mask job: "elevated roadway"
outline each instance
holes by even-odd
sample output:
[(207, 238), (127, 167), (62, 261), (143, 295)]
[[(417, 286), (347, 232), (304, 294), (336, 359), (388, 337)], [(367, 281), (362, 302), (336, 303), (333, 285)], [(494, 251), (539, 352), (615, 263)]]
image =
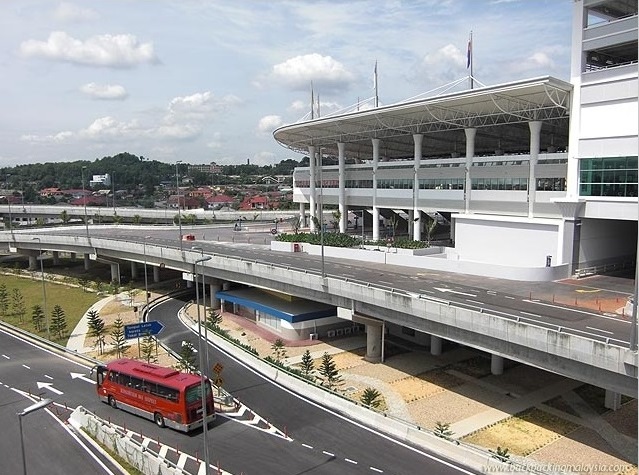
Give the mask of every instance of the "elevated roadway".
[[(523, 285), (490, 279), (482, 282), (462, 276), (430, 272), (426, 270), (332, 259), (298, 253), (275, 252), (263, 245), (198, 240), (194, 243), (177, 243), (175, 229), (167, 230), (117, 226), (90, 229), (90, 238), (82, 235), (85, 229), (43, 230), (0, 234), (0, 241), (18, 253), (32, 253), (42, 249), (81, 253), (91, 257), (160, 265), (186, 273), (193, 273), (195, 260), (203, 253), (213, 256), (201, 267), (207, 277), (265, 288), (337, 306), (366, 321), (389, 322), (485, 351), (491, 354), (518, 361), (604, 388), (615, 393), (637, 397), (637, 353), (629, 350), (630, 322), (622, 316), (572, 308), (522, 296), (515, 286)], [(196, 251), (187, 250), (195, 244), (200, 248)]]

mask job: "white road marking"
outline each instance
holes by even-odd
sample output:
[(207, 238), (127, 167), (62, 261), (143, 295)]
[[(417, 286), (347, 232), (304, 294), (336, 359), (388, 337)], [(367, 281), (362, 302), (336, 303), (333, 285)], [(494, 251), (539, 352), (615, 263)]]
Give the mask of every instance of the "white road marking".
[(614, 334), (614, 332), (608, 331), (601, 329), (588, 326), (586, 326), (586, 328), (592, 330), (597, 331), (608, 334)]
[(433, 294), (436, 293), (430, 290), (420, 289), (419, 289), (420, 292)]
[(467, 296), (470, 297), (477, 297), (477, 295), (463, 292), (461, 292), (446, 288), (441, 288), (433, 287), (434, 289), (444, 293), (450, 293)]
[(322, 451), (322, 453), (331, 457), (332, 457), (336, 456), (332, 453), (326, 451)]
[(6, 359), (8, 359), (9, 361), (10, 357), (4, 354), (2, 356)]
[(370, 470), (380, 473), (383, 473), (383, 470), (376, 468), (371, 466), (370, 468), (369, 466)]
[(492, 291), (488, 290), (487, 293), (492, 295), (496, 295), (497, 293), (496, 291)]
[(515, 298), (516, 297), (508, 296), (504, 296), (504, 298), (514, 300)]
[(481, 302), (468, 299), (465, 299), (465, 301), (470, 303), (478, 305), (482, 307), (485, 307), (485, 302)]
[(302, 446), (307, 447), (305, 448), (313, 449), (313, 446), (307, 445), (309, 444), (302, 443)]
[(520, 313), (531, 316), (538, 318), (542, 318), (542, 316), (537, 314), (526, 312), (524, 311), (520, 311)]
[(44, 377), (50, 380), (53, 380), (54, 378), (46, 374), (45, 373)]
[(28, 365), (22, 364), (23, 367), (29, 370), (31, 369)]
[(57, 389), (52, 386), (52, 383), (49, 383), (37, 382), (37, 386), (39, 390), (40, 389), (44, 388), (54, 393), (55, 394), (60, 395), (65, 394), (61, 391)]
[(81, 373), (77, 373), (71, 372), (70, 374), (72, 379), (79, 379), (86, 382), (93, 384), (95, 384), (95, 382), (91, 379), (85, 376)]
[(528, 302), (536, 304), (550, 307), (555, 308), (562, 310), (566, 310), (574, 312), (579, 313), (598, 318), (604, 318), (630, 324), (631, 322), (620, 318), (610, 317), (587, 311), (572, 308), (568, 307), (562, 307), (555, 305), (543, 302), (532, 300), (527, 300), (527, 299), (523, 302)]
[(345, 461), (349, 463), (357, 465), (358, 463), (359, 462), (346, 458), (345, 457)]

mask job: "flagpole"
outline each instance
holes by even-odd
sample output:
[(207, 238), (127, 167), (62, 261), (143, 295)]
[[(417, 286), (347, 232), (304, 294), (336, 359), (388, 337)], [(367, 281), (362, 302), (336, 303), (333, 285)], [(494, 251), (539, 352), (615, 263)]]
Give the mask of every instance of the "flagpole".
[(315, 119), (314, 118), (314, 96), (313, 87), (313, 83), (311, 80), (311, 104), (310, 108), (311, 114), (311, 120)]
[(374, 75), (374, 79), (375, 99), (375, 107), (376, 109), (379, 105), (378, 86), (377, 67), (377, 59), (375, 63)]

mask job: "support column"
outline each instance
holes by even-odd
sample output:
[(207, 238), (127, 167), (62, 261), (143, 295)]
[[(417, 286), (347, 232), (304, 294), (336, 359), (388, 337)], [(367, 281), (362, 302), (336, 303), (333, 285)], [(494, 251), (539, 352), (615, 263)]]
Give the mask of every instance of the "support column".
[(419, 182), (418, 173), (420, 166), (422, 155), (423, 134), (413, 134), (414, 146), (414, 172), (413, 195), (413, 240), (417, 241), (421, 241), (421, 214), (418, 208), (419, 196)]
[(367, 344), (366, 354), (364, 359), (369, 362), (377, 363), (381, 361), (381, 357), (382, 353), (381, 349), (382, 341), (382, 325), (372, 324), (366, 324)]
[(442, 351), (442, 342), (443, 344), (442, 338), (434, 335), (431, 335), (431, 339), (430, 346), (431, 355), (436, 356), (437, 356), (441, 355)]
[(372, 198), (372, 207), (373, 205), (372, 214), (373, 218), (372, 229), (372, 237), (373, 241), (379, 240), (379, 209), (377, 206), (377, 179), (376, 175), (379, 162), (379, 157), (380, 139), (372, 139), (373, 151), (373, 160), (372, 179), (373, 183)]
[(90, 269), (90, 255), (87, 253), (86, 252), (83, 256), (84, 270), (87, 271)]
[(156, 283), (160, 282), (160, 268), (157, 266), (153, 266), (153, 282)]
[(76, 253), (74, 252), (70, 252), (70, 258), (71, 260), (75, 260), (76, 258)]
[(214, 279), (211, 283), (209, 288), (210, 302), (209, 307), (214, 310), (218, 310), (221, 308), (221, 304), (220, 299), (216, 298), (215, 295), (218, 291), (222, 290), (222, 286), (220, 281), (218, 279)]
[(536, 176), (535, 171), (540, 148), (540, 140), (542, 121), (529, 121), (530, 137), (530, 154), (529, 169), (528, 192), (528, 218), (534, 218), (534, 205), (536, 198)]
[(316, 216), (316, 155), (314, 146), (309, 146), (308, 151), (310, 171), (310, 185), (309, 205), (310, 221), (309, 225), (311, 233), (316, 231), (315, 221), (313, 218), (317, 217)]
[(56, 266), (60, 264), (60, 260), (59, 253), (58, 251), (54, 251), (52, 252), (53, 260), (53, 265), (57, 265)]
[(305, 205), (302, 201), (299, 206), (299, 227), (306, 227), (306, 218), (305, 209)]
[(33, 271), (38, 269), (37, 255), (28, 255), (28, 262), (29, 262), (28, 266), (28, 270), (29, 270)]
[(616, 410), (620, 409), (621, 405), (621, 394), (610, 390), (605, 390), (604, 407), (612, 410)]
[(137, 264), (135, 261), (131, 261), (130, 266), (131, 272), (131, 276), (132, 280), (138, 279), (137, 278)]
[(474, 158), (475, 145), (476, 129), (474, 128), (466, 128), (464, 130), (466, 138), (466, 153), (465, 176), (464, 192), (465, 212), (467, 215), (470, 211), (472, 180), (471, 174), (473, 158)]
[(345, 143), (339, 142), (337, 143), (338, 149), (338, 165), (339, 173), (338, 182), (339, 188), (338, 203), (338, 207), (340, 214), (339, 229), (340, 233), (345, 233), (347, 228), (348, 211), (346, 205), (345, 180)]
[(117, 263), (112, 263), (110, 264), (111, 274), (111, 282), (119, 282), (119, 267)]
[(492, 356), (491, 354), (491, 374), (496, 375), (501, 375), (503, 374), (504, 362), (504, 358), (498, 355), (493, 354)]

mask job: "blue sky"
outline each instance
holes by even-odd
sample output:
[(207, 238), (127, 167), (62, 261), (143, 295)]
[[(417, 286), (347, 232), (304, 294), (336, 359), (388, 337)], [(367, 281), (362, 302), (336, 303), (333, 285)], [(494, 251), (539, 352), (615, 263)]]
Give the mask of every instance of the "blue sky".
[(276, 144), (271, 134), (276, 127), (301, 120), (309, 111), (311, 81), (323, 115), (350, 107), (373, 97), (373, 71), (377, 60), (379, 100), (383, 106), (423, 94), (467, 76), (466, 53), (469, 31), (473, 32), (473, 75), (485, 86), (548, 74), (569, 81), (572, 0), (288, 0), (104, 0), (65, 2), (42, 0), (0, 0), (0, 85), (2, 112), (0, 116), (0, 166), (97, 158), (124, 152), (166, 162), (236, 164), (251, 163), (265, 165), (300, 156)]

